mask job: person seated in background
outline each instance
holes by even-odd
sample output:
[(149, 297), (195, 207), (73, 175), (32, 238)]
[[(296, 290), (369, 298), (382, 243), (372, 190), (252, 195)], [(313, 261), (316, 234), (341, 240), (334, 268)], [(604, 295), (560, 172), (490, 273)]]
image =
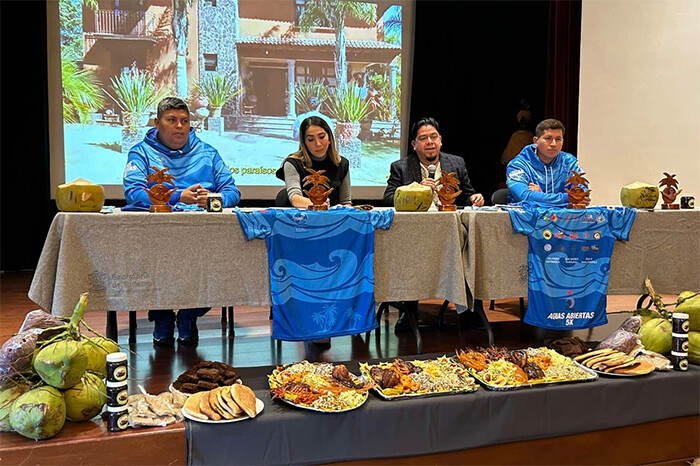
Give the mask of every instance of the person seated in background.
[[(482, 194), (476, 193), (470, 182), (464, 161), (461, 157), (441, 152), (442, 142), (438, 122), (433, 118), (428, 117), (420, 119), (412, 125), (410, 133), (411, 144), (415, 152), (391, 164), (389, 176), (383, 198), (384, 206), (394, 206), (394, 194), (397, 188), (415, 182), (431, 187), (433, 191), (433, 202), (436, 206), (438, 202), (436, 181), (440, 178), (442, 173), (456, 172), (460, 184), (459, 188), (462, 192), (455, 201), (455, 205), (463, 205), (484, 206), (484, 199)], [(460, 327), (464, 329), (479, 327), (478, 318), (464, 306), (456, 306), (460, 322)], [(402, 313), (396, 323), (395, 330), (408, 330), (410, 326), (409, 319), (406, 313)], [(413, 309), (417, 312), (417, 302), (406, 302), (406, 306)]]
[[(561, 150), (563, 145), (565, 129), (563, 124), (555, 119), (546, 119), (539, 123), (536, 128), (533, 143), (525, 147), (507, 166), (506, 177), (509, 194), (508, 199), (509, 203), (529, 202), (545, 206), (554, 206), (565, 207), (569, 202), (568, 195), (565, 190), (567, 178), (571, 176), (571, 170), (582, 171), (577, 159), (571, 154)], [(591, 199), (586, 197), (583, 202), (588, 205)]]
[(390, 167), (390, 174), (383, 197), (384, 206), (394, 206), (394, 193), (398, 187), (408, 185), (414, 182), (430, 187), (433, 191), (433, 203), (437, 205), (438, 201), (436, 181), (440, 178), (442, 173), (456, 172), (459, 183), (459, 188), (462, 192), (454, 204), (461, 206), (484, 206), (484, 199), (482, 194), (476, 193), (470, 182), (464, 160), (457, 156), (441, 152), (442, 142), (438, 123), (433, 117), (420, 118), (411, 128), (410, 137), (411, 144), (415, 152), (392, 163)]
[(329, 127), (331, 134), (334, 134), (334, 130), (335, 128), (330, 118), (319, 111), (320, 102), (317, 97), (310, 97), (309, 102), (310, 110), (297, 116), (293, 123), (292, 134), (294, 139), (298, 139), (300, 127), (302, 122), (306, 119), (312, 116), (320, 117), (325, 120)]
[(276, 172), (276, 177), (284, 181), (290, 203), (293, 207), (305, 208), (312, 203), (303, 191), (302, 181), (309, 173), (306, 169), (325, 170), (324, 176), (329, 178), (330, 187), (334, 188), (328, 199), (329, 205), (351, 205), (351, 186), (348, 160), (339, 155), (332, 130), (328, 123), (323, 117), (311, 116), (301, 121), (299, 139), (299, 150), (285, 158), (281, 166)]
[[(207, 192), (222, 193), (223, 207), (232, 207), (238, 204), (241, 196), (230, 171), (215, 148), (199, 139), (190, 125), (190, 114), (187, 104), (181, 99), (174, 97), (166, 97), (158, 105), (155, 127), (149, 130), (142, 141), (130, 149), (123, 179), (125, 197), (128, 204), (146, 206), (151, 204), (147, 192), (147, 175), (153, 170), (148, 167), (153, 166), (159, 169), (169, 168), (168, 173), (174, 176), (174, 184), (176, 189), (169, 202), (172, 206), (177, 203), (194, 204), (202, 208), (206, 207)], [(205, 314), (210, 308), (179, 309), (176, 317), (172, 309), (162, 310), (149, 310), (148, 317), (154, 324), (153, 340), (157, 344), (172, 344), (174, 340), (174, 327), (177, 320), (178, 334), (178, 342), (182, 344), (192, 344), (198, 342), (197, 318)]]

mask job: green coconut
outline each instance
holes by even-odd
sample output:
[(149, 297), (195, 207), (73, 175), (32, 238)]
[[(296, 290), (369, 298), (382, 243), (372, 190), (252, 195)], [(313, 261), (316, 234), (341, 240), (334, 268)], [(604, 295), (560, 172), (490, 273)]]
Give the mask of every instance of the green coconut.
[(649, 320), (663, 318), (663, 316), (657, 311), (646, 308), (641, 308), (634, 311), (633, 315), (637, 315), (641, 316), (642, 320), (642, 325), (649, 321)]
[(425, 186), (415, 182), (408, 185), (399, 187), (395, 190), (394, 199), (394, 206), (396, 211), (419, 211), (424, 212), (428, 210), (432, 203), (433, 195), (433, 191), (429, 186)]
[(661, 318), (658, 318), (649, 320), (643, 324), (638, 332), (642, 343), (647, 350), (663, 354), (667, 354), (671, 351), (672, 341), (672, 325), (667, 319)]
[(8, 382), (3, 384), (2, 388), (0, 390), (0, 431), (11, 431), (12, 429), (9, 419), (12, 406), (15, 400), (30, 389), (30, 385), (22, 380), (8, 379)]
[(689, 345), (688, 354), (688, 361), (693, 364), (700, 365), (700, 332), (696, 331), (690, 331), (688, 334), (688, 341)]
[(78, 383), (86, 370), (88, 362), (88, 358), (80, 343), (71, 339), (57, 341), (46, 346), (37, 353), (34, 362), (34, 369), (44, 382), (54, 387), (61, 389), (67, 389)]
[(657, 186), (638, 181), (637, 181), (621, 187), (620, 197), (622, 205), (624, 206), (636, 208), (654, 208), (659, 198), (659, 189)]
[(674, 310), (674, 312), (688, 313), (689, 318), (690, 331), (700, 331), (700, 294), (690, 291), (685, 291), (680, 293), (677, 300), (677, 305)]
[(66, 416), (69, 420), (76, 421), (82, 421), (90, 419), (99, 414), (107, 401), (106, 388), (104, 383), (99, 376), (87, 371), (78, 383), (63, 393), (66, 406)]
[(41, 386), (25, 393), (16, 399), (12, 406), (9, 418), (12, 428), (23, 436), (37, 440), (50, 438), (57, 434), (64, 425), (66, 416), (66, 406), (62, 393), (54, 387), (46, 386)]
[(106, 356), (110, 353), (119, 351), (118, 345), (110, 339), (99, 336), (93, 336), (85, 339), (81, 341), (82, 348), (88, 358), (87, 371), (91, 371), (104, 377), (106, 376)]

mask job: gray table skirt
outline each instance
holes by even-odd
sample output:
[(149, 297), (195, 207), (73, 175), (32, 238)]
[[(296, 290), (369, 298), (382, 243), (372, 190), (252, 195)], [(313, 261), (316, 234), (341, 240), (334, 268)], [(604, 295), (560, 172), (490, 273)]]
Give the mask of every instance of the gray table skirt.
[[(666, 419), (700, 414), (700, 369), (692, 365), (688, 372), (654, 373), (639, 377), (602, 377), (595, 381), (499, 392), (480, 388), (476, 393), (385, 401), (371, 393), (365, 405), (347, 413), (327, 414), (298, 409), (269, 398), (266, 377), (273, 367), (240, 369), (241, 376), (265, 404), (264, 410), (256, 419), (216, 425), (186, 421), (187, 464), (202, 465), (229, 464), (307, 464), (421, 455), (448, 452), (497, 444), (569, 435)], [(346, 363), (352, 372), (359, 373), (357, 362)]]

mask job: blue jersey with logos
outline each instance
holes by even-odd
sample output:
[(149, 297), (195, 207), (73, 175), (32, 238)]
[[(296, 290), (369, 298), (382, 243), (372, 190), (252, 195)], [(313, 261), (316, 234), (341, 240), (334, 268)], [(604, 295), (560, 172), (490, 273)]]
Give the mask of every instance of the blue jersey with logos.
[(267, 246), (269, 266), (273, 321), (272, 338), (291, 341), (309, 340), (361, 333), (376, 329), (374, 290), (374, 232), (375, 228), (388, 229), (393, 221), (394, 210), (368, 211), (345, 208), (317, 212), (294, 209), (281, 209), (250, 212), (236, 211), (242, 229), (247, 239), (264, 238)]
[(529, 235), (528, 269), (529, 273), (528, 306), (524, 321), (533, 326), (551, 329), (583, 329), (607, 324), (606, 303), (611, 256), (616, 239), (628, 240), (630, 230), (636, 216), (636, 210), (624, 207), (616, 208), (598, 207), (579, 209), (541, 208), (528, 206), (523, 210), (509, 210), (513, 228), (516, 232)]

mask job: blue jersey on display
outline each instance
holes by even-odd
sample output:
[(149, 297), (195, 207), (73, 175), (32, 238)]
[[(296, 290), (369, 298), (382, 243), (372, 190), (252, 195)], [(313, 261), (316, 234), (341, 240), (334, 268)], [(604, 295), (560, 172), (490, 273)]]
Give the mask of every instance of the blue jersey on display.
[(376, 329), (374, 290), (374, 232), (375, 228), (388, 229), (393, 221), (394, 210), (372, 211), (368, 212), (354, 209), (340, 208), (334, 210), (317, 212), (294, 209), (265, 210), (252, 212), (236, 211), (242, 229), (247, 239), (264, 238), (267, 244), (273, 319), (272, 338), (291, 341), (308, 340), (361, 333)]
[(636, 216), (636, 209), (597, 207), (581, 209), (540, 208), (529, 206), (524, 210), (508, 210), (514, 230), (529, 236), (528, 268), (529, 273), (528, 306), (524, 321), (533, 326), (551, 329), (583, 329), (607, 324), (606, 303), (611, 256), (616, 239), (628, 240), (630, 230)]

